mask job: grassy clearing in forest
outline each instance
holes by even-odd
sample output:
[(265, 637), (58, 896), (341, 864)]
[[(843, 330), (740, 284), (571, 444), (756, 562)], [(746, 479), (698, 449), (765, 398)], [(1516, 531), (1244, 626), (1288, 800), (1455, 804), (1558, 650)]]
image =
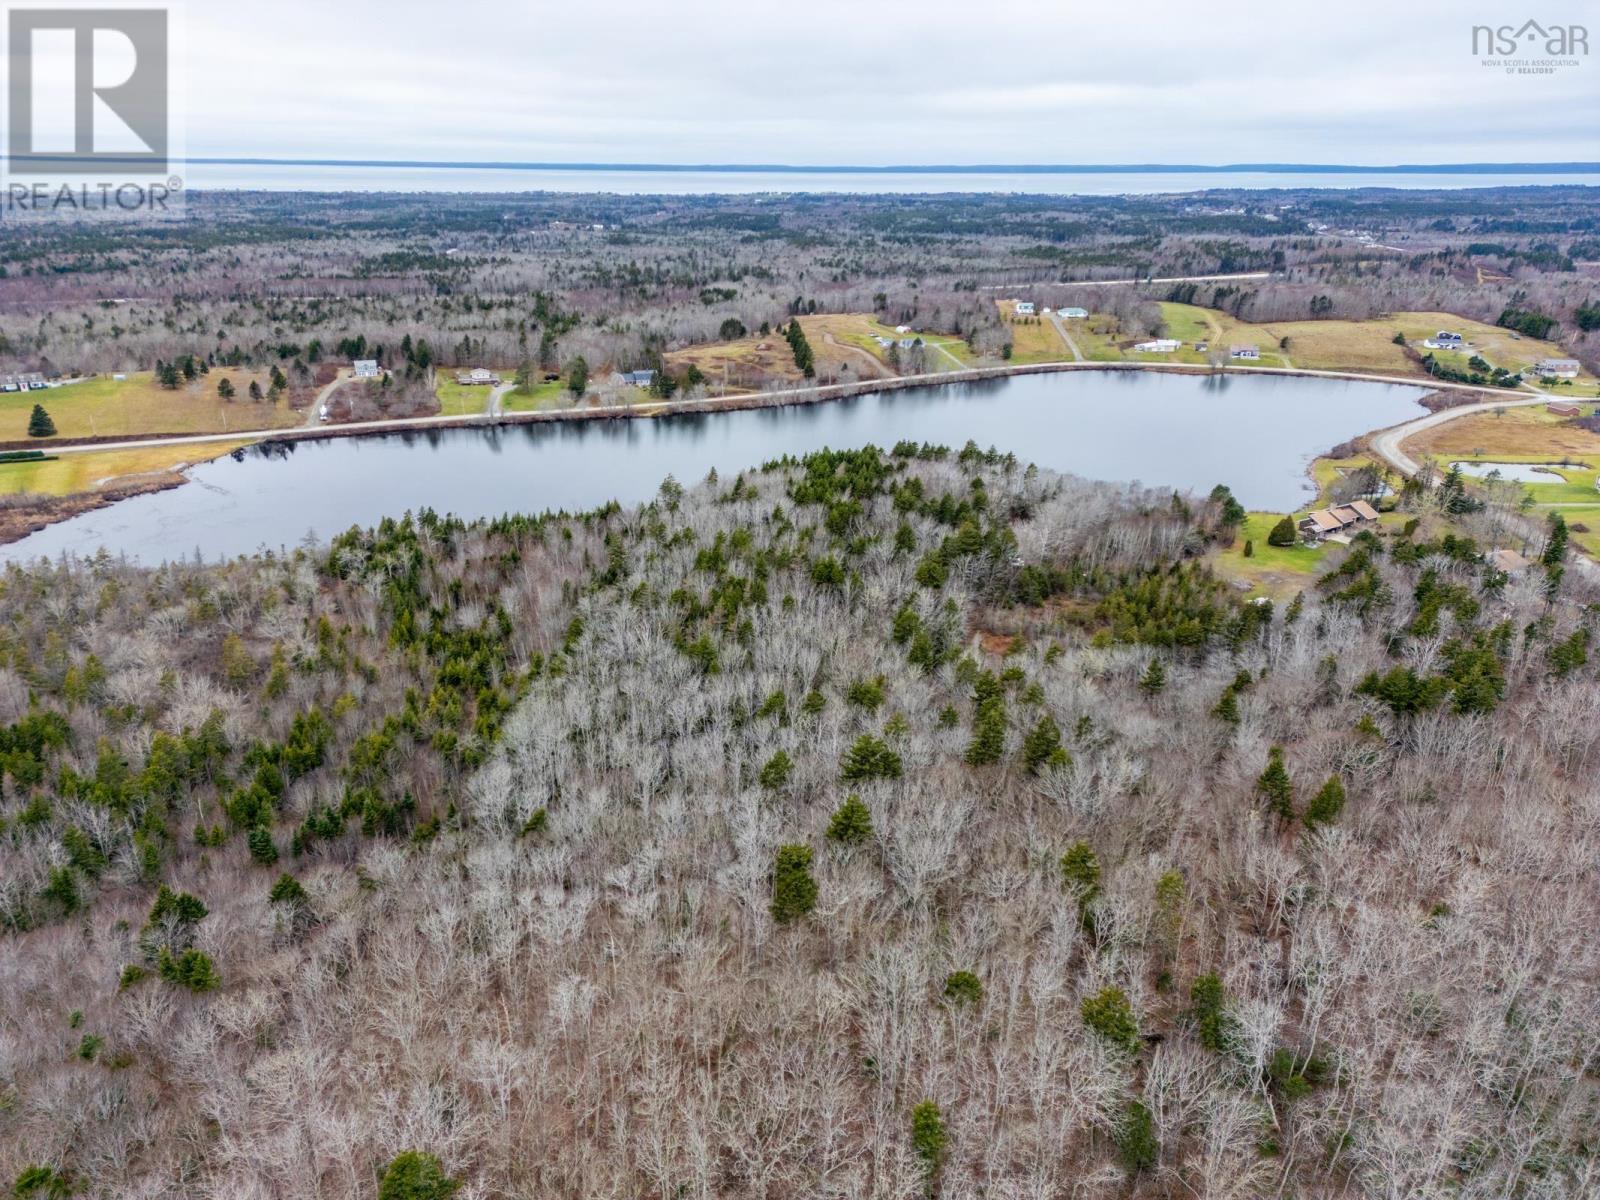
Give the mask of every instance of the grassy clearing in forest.
[[(268, 385), (267, 375), (228, 368), (213, 368), (209, 373), (172, 391), (158, 385), (151, 372), (130, 373), (124, 381), (103, 376), (40, 391), (0, 394), (0, 441), (27, 440), (27, 424), (34, 404), (43, 405), (57, 428), (55, 439), (35, 439), (42, 448), (54, 441), (68, 441), (111, 436), (202, 433), (278, 428), (299, 424), (303, 416), (284, 403), (252, 402), (247, 395), (252, 379), (266, 392)], [(218, 396), (218, 383), (226, 378), (236, 390), (231, 402)]]

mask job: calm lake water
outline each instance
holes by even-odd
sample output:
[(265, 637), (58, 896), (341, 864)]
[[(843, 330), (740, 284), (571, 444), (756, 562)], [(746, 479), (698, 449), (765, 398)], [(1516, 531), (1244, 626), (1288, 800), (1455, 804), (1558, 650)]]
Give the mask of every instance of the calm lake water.
[(1460, 467), (1464, 474), (1481, 479), (1493, 474), (1502, 479), (1526, 483), (1546, 483), (1555, 484), (1563, 482), (1563, 477), (1555, 472), (1551, 466), (1542, 466), (1538, 464), (1514, 464), (1476, 461), (1462, 461), (1451, 464)]
[(1071, 195), (1167, 194), (1226, 188), (1363, 188), (1448, 189), (1546, 185), (1598, 185), (1597, 173), (1433, 173), (1411, 172), (1131, 170), (1108, 171), (864, 171), (580, 169), (418, 165), (230, 163), (190, 159), (185, 175), (191, 188), (320, 191), (457, 192), (547, 192), (663, 195), (827, 193), (875, 194), (996, 193)]
[(342, 530), (426, 506), (470, 518), (552, 509), (585, 510), (615, 499), (629, 504), (651, 498), (668, 473), (691, 485), (713, 468), (725, 476), (785, 454), (911, 440), (960, 447), (970, 439), (1050, 468), (1102, 480), (1128, 480), (1203, 492), (1222, 481), (1250, 508), (1290, 511), (1309, 499), (1306, 463), (1342, 440), (1419, 415), (1420, 387), (1298, 377), (1173, 375), (1143, 372), (1079, 372), (920, 388), (817, 404), (696, 416), (448, 430), (255, 447), (194, 469), (187, 486), (128, 500), (57, 525), (0, 549), (0, 560), (16, 561), (108, 550), (151, 565), (200, 555), (206, 561), (329, 538)]

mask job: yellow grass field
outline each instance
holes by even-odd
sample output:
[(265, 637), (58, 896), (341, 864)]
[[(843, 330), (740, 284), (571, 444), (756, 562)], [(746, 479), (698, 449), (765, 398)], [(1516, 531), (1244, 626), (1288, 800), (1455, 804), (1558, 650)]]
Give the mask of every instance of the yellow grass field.
[(1591, 433), (1576, 426), (1568, 419), (1551, 414), (1541, 406), (1528, 406), (1462, 417), (1427, 430), (1405, 442), (1405, 449), (1414, 456), (1418, 453), (1440, 457), (1483, 457), (1489, 459), (1535, 457), (1545, 461), (1559, 461), (1563, 456), (1600, 457), (1600, 434)]
[[(1014, 301), (1001, 301), (999, 305), (1002, 318), (1008, 323), (1013, 341), (1011, 362), (1018, 364), (1070, 361), (1074, 357), (1055, 326), (1046, 315), (1016, 317)], [(1080, 320), (1073, 324), (1080, 327), (1084, 322)]]
[[(1255, 343), (1261, 350), (1263, 364), (1427, 377), (1422, 367), (1393, 338), (1402, 333), (1417, 356), (1428, 353), (1422, 341), (1441, 329), (1460, 332), (1472, 348), (1467, 354), (1438, 353), (1439, 359), (1464, 369), (1471, 354), (1479, 354), (1492, 365), (1523, 372), (1542, 358), (1568, 356), (1554, 343), (1515, 336), (1508, 330), (1443, 312), (1401, 312), (1367, 321), (1327, 320), (1248, 323), (1224, 313), (1191, 305), (1162, 303), (1169, 336), (1190, 340), (1202, 336), (1230, 343)], [(1587, 375), (1556, 391), (1578, 398), (1593, 394), (1594, 379)], [(1171, 357), (1178, 361), (1204, 358), (1187, 349)]]
[(42, 462), (0, 463), (0, 494), (29, 493), (54, 496), (93, 491), (112, 482), (124, 482), (134, 477), (162, 474), (221, 456), (250, 443), (241, 441), (206, 443), (196, 445), (115, 449), (67, 454), (53, 460)]
[[(55, 388), (21, 393), (0, 393), (0, 441), (28, 441), (27, 426), (33, 405), (42, 404), (58, 429), (56, 439), (36, 439), (39, 448), (48, 448), (51, 441), (67, 441), (109, 436), (202, 433), (278, 428), (299, 424), (304, 417), (284, 403), (251, 402), (247, 395), (252, 378), (267, 388), (266, 374), (218, 367), (191, 383), (170, 391), (159, 386), (149, 372), (130, 373), (124, 382), (103, 376)], [(218, 382), (226, 377), (237, 391), (234, 401), (224, 401), (217, 395)]]
[[(817, 381), (849, 381), (889, 377), (898, 373), (889, 366), (889, 354), (875, 338), (922, 337), (926, 372), (959, 370), (975, 362), (965, 342), (954, 335), (925, 331), (903, 335), (877, 321), (871, 314), (819, 314), (798, 318), (814, 354)], [(664, 357), (670, 370), (680, 373), (693, 363), (705, 376), (711, 395), (751, 390), (773, 382), (799, 387), (804, 381), (794, 364), (791, 350), (781, 331), (775, 330), (764, 336), (753, 334), (735, 341), (695, 345), (670, 352)]]

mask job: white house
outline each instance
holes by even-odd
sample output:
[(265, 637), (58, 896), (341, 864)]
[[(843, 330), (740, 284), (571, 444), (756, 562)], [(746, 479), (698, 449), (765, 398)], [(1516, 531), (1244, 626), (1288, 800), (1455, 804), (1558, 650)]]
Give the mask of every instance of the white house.
[(1580, 371), (1581, 365), (1578, 360), (1565, 358), (1547, 358), (1539, 362), (1535, 368), (1535, 373), (1542, 377), (1563, 378), (1576, 378)]
[(1133, 348), (1136, 352), (1147, 353), (1172, 353), (1181, 348), (1181, 340), (1162, 338), (1136, 344)]
[(1016, 314), (1020, 316), (1035, 314), (1035, 303), (1026, 301), (1018, 301), (1015, 307)]
[(1432, 337), (1424, 340), (1424, 347), (1436, 349), (1459, 350), (1465, 347), (1465, 342), (1462, 335), (1452, 331), (1446, 331), (1440, 330)]
[(364, 359), (362, 360), (354, 360), (353, 365), (354, 374), (356, 378), (377, 378), (380, 374), (377, 359)]
[(1260, 360), (1260, 349), (1254, 344), (1231, 345), (1229, 352), (1231, 358), (1250, 360)]
[(497, 385), (500, 381), (499, 376), (494, 372), (484, 368), (474, 368), (467, 372), (458, 372), (455, 379), (458, 384), (473, 386), (480, 385)]
[(1058, 310), (1059, 315), (1068, 319), (1086, 319), (1089, 315), (1086, 309), (1075, 307), (1067, 307)]

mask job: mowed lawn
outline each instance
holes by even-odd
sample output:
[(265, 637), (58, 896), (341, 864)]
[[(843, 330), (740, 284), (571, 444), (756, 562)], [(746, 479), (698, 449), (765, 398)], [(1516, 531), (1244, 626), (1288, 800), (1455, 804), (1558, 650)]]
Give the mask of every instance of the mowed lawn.
[(164, 473), (230, 453), (249, 441), (207, 443), (195, 445), (115, 449), (66, 454), (52, 460), (0, 464), (0, 494), (29, 493), (56, 496), (92, 491), (106, 484), (138, 476)]
[[(1268, 535), (1285, 513), (1250, 512), (1233, 546), (1215, 552), (1212, 559), (1215, 569), (1225, 577), (1249, 582), (1256, 590), (1275, 598), (1291, 595), (1311, 583), (1316, 577), (1323, 558), (1330, 548), (1327, 544), (1308, 546), (1298, 541), (1291, 547), (1276, 547), (1268, 543)], [(1251, 543), (1252, 554), (1246, 558), (1244, 550), (1247, 541)]]
[[(250, 381), (257, 380), (265, 393), (268, 383), (265, 375), (219, 367), (174, 391), (160, 387), (149, 372), (131, 373), (123, 382), (104, 376), (41, 391), (0, 394), (0, 441), (35, 440), (44, 449), (51, 439), (28, 439), (27, 426), (33, 406), (38, 403), (46, 409), (57, 428), (57, 440), (66, 441), (112, 436), (205, 433), (276, 428), (299, 424), (303, 417), (284, 403), (253, 402), (247, 398)], [(217, 393), (218, 382), (226, 377), (237, 391), (233, 401), (224, 401)]]
[(442, 375), (436, 377), (435, 395), (439, 403), (441, 414), (449, 416), (466, 416), (485, 412), (492, 388), (485, 385), (464, 385)]
[(561, 407), (573, 403), (575, 399), (563, 380), (535, 383), (528, 389), (512, 388), (502, 398), (502, 406), (505, 411), (514, 412), (536, 411)]

